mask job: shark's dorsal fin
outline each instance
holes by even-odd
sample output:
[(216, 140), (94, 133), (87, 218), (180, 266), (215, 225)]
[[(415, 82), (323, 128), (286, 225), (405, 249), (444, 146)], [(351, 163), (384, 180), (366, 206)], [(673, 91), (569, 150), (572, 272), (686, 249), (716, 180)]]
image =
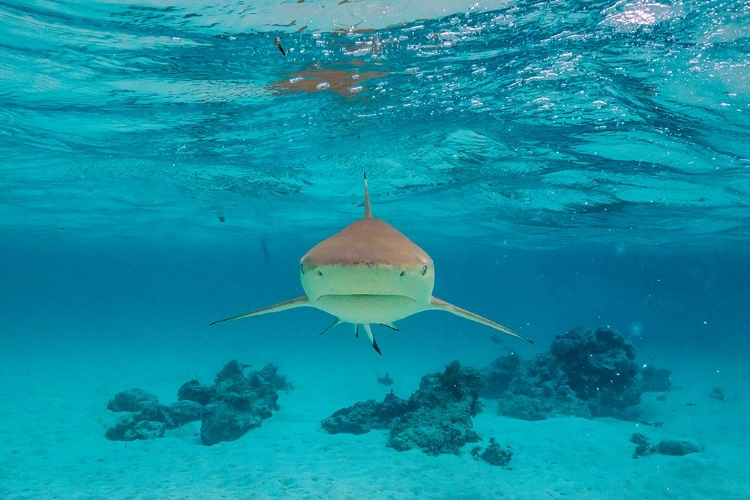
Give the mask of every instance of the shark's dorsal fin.
[(366, 171), (364, 174), (364, 218), (371, 218), (372, 216), (371, 208), (370, 204), (369, 195), (368, 185), (366, 175)]

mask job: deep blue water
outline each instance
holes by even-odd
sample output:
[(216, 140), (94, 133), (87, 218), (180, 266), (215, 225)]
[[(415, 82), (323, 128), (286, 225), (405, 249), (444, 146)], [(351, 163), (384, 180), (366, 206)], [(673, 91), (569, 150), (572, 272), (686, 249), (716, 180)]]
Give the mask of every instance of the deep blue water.
[[(589, 2), (507, 3), (494, 10), (456, 6), (456, 14), (389, 25), (363, 7), (339, 5), (336, 16), (363, 17), (355, 29), (324, 14), (322, 3), (275, 11), (273, 3), (254, 8), (35, 2), (2, 3), (0, 23), (2, 193), (3, 281), (8, 332), (39, 316), (106, 322), (113, 316), (138, 323), (130, 307), (152, 312), (151, 321), (193, 313), (186, 325), (223, 313), (222, 302), (261, 304), (264, 296), (247, 296), (268, 280), (288, 294), (297, 291), (296, 260), (315, 243), (361, 215), (361, 172), (369, 172), (375, 214), (394, 224), (432, 254), (437, 264), (437, 289), (475, 295), (515, 326), (543, 338), (574, 324), (600, 321), (625, 330), (635, 321), (658, 337), (676, 334), (702, 339), (704, 320), (729, 333), (748, 327), (746, 272), (750, 192), (748, 8), (743, 2), (623, 3)], [(273, 42), (278, 37), (287, 54), (283, 56)], [(311, 16), (306, 26), (296, 16)]]
[[(536, 340), (536, 347), (504, 343), (527, 357), (546, 350), (553, 337), (575, 326), (613, 326), (636, 344), (645, 360), (722, 363), (747, 359), (750, 349), (750, 250), (750, 4), (740, 1), (627, 2), (603, 1), (497, 2), (485, 9), (450, 1), (427, 17), (375, 16), (369, 4), (326, 2), (164, 6), (162, 2), (19, 1), (0, 1), (0, 337), (6, 356), (33, 356), (36, 349), (86, 348), (110, 342), (160, 346), (168, 354), (183, 342), (207, 348), (223, 342), (252, 350), (274, 342), (279, 351), (334, 347), (345, 335), (317, 337), (330, 320), (323, 313), (307, 310), (207, 329), (210, 321), (301, 295), (297, 261), (311, 246), (362, 216), (362, 172), (367, 171), (374, 214), (393, 224), (429, 253), (436, 263), (435, 295), (494, 319)], [(396, 364), (423, 353), (443, 362), (464, 356), (480, 360), (492, 332), (433, 312), (404, 320), (398, 337), (382, 332), (379, 341), (385, 356), (398, 351)], [(296, 332), (254, 345), (253, 328), (296, 324)], [(359, 338), (362, 359), (377, 355)]]

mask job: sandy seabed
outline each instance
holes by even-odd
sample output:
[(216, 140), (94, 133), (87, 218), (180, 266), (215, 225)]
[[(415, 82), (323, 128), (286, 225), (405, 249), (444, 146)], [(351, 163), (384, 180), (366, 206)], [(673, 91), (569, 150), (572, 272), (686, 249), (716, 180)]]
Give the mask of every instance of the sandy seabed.
[[(101, 343), (83, 348), (63, 343), (57, 346), (29, 344), (27, 349), (4, 350), (0, 357), (0, 396), (2, 403), (0, 434), (0, 498), (243, 498), (264, 499), (293, 498), (481, 499), (486, 498), (548, 499), (750, 498), (750, 401), (741, 380), (750, 380), (750, 367), (725, 362), (720, 372), (712, 363), (672, 362), (674, 387), (661, 402), (654, 393), (643, 394), (643, 419), (650, 422), (665, 421), (661, 428), (607, 418), (594, 419), (564, 418), (530, 422), (497, 416), (495, 401), (485, 400), (485, 410), (474, 419), (476, 432), (486, 440), (492, 437), (515, 453), (508, 469), (473, 460), (468, 444), (461, 455), (428, 456), (417, 450), (402, 453), (386, 447), (387, 432), (377, 431), (362, 435), (329, 435), (320, 428), (320, 421), (338, 409), (369, 398), (380, 400), (389, 389), (375, 382), (374, 372), (384, 368), (363, 342), (346, 346), (352, 356), (324, 349), (290, 351), (282, 338), (275, 349), (246, 349), (244, 353), (229, 352), (234, 348), (153, 349), (148, 343)], [(103, 433), (121, 417), (106, 410), (107, 401), (118, 391), (137, 386), (154, 393), (166, 404), (175, 401), (177, 388), (192, 377), (210, 384), (214, 375), (232, 356), (258, 367), (273, 361), (295, 386), (279, 398), (281, 410), (239, 440), (207, 447), (200, 444), (198, 421), (167, 433), (163, 439), (113, 443)], [(389, 362), (395, 393), (405, 398), (417, 388), (421, 375), (441, 370), (455, 356), (430, 354), (429, 361), (402, 350)], [(628, 437), (638, 431), (654, 439), (692, 439), (705, 446), (705, 451), (680, 457), (653, 455), (632, 459), (634, 448)], [(708, 397), (711, 388), (721, 386), (727, 398), (721, 403)]]

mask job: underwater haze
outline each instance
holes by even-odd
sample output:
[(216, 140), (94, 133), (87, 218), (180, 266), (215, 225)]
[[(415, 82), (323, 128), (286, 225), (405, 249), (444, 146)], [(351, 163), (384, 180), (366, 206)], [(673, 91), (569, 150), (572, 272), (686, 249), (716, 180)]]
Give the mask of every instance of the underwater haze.
[[(0, 498), (530, 498), (750, 498), (750, 396), (746, 382), (750, 377), (750, 4), (743, 1), (467, 1), (263, 0), (258, 2), (66, 1), (0, 1)], [(334, 318), (311, 307), (209, 326), (214, 321), (301, 296), (300, 259), (310, 248), (363, 216), (365, 171), (373, 214), (401, 231), (434, 259), (436, 296), (501, 324), (534, 341), (534, 345), (443, 312), (425, 312), (400, 320), (396, 331), (373, 324), (382, 356), (348, 324), (323, 332)], [(388, 395), (408, 401), (409, 412), (382, 423), (383, 411), (342, 417), (334, 433), (326, 418), (361, 401), (394, 402)], [(152, 394), (126, 410), (115, 395), (135, 387)], [(175, 417), (178, 398), (195, 418)], [(271, 362), (288, 385), (261, 370)], [(223, 427), (211, 419), (232, 407)]]

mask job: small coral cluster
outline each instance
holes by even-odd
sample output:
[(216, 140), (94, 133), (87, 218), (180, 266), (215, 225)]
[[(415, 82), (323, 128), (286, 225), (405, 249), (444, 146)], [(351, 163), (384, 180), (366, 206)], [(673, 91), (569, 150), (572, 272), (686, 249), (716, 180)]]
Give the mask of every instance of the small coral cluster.
[[(607, 328), (600, 328), (593, 332), (577, 328), (557, 337), (553, 342), (549, 352), (527, 361), (523, 361), (513, 354), (496, 359), (492, 365), (482, 370), (484, 385), (481, 396), (500, 399), (498, 412), (502, 415), (528, 420), (538, 420), (563, 415), (589, 418), (603, 416), (626, 416), (628, 409), (639, 403), (643, 391), (639, 377), (639, 368), (635, 361), (635, 347), (614, 331)], [(663, 373), (659, 372), (655, 377), (661, 380), (653, 385), (663, 385)]]
[(480, 441), (479, 437), (473, 429), (472, 417), (481, 411), (481, 404), (478, 400), (481, 378), (477, 369), (466, 367), (462, 368), (458, 361), (453, 361), (446, 367), (444, 372), (426, 375), (422, 377), (419, 388), (409, 399), (409, 404), (415, 409), (395, 419), (390, 429), (390, 436), (386, 445), (402, 452), (416, 447), (429, 455), (447, 454), (445, 453), (460, 454), (460, 448), (467, 443)]
[(182, 385), (178, 391), (179, 401), (169, 406), (160, 404), (157, 397), (139, 389), (132, 389), (119, 393), (109, 402), (108, 409), (116, 412), (125, 411), (131, 413), (106, 432), (106, 437), (112, 440), (124, 440), (149, 439), (163, 436), (166, 430), (177, 428), (191, 421), (201, 420), (201, 439), (204, 445), (212, 445), (224, 441), (236, 440), (251, 429), (260, 426), (263, 420), (272, 416), (272, 412), (279, 409), (277, 403), (279, 390), (289, 390), (291, 386), (284, 376), (277, 374), (278, 368), (271, 364), (260, 370), (244, 374), (246, 366), (236, 361), (231, 361), (216, 375), (213, 386), (204, 386), (194, 379)]
[[(459, 454), (461, 447), (468, 443), (480, 441), (479, 436), (474, 432), (472, 419), (481, 409), (481, 404), (478, 400), (482, 380), (479, 371), (473, 368), (462, 367), (458, 361), (454, 361), (446, 367), (444, 372), (425, 375), (421, 380), (419, 388), (406, 400), (397, 397), (391, 392), (381, 404), (371, 399), (337, 411), (322, 422), (322, 426), (328, 433), (346, 433), (361, 434), (374, 429), (390, 429), (387, 446), (401, 451), (417, 448), (430, 455), (447, 454)], [(498, 465), (505, 465), (510, 459), (511, 451), (500, 449), (493, 441), (484, 454), (477, 452), (476, 456)]]
[(637, 433), (631, 435), (630, 441), (637, 445), (632, 457), (635, 459), (641, 456), (657, 453), (670, 456), (681, 456), (692, 453), (696, 453), (704, 451), (704, 447), (694, 442), (686, 440), (662, 440), (657, 445), (653, 445), (651, 440), (643, 434)]
[(324, 430), (331, 434), (345, 433), (354, 434), (363, 434), (376, 429), (389, 429), (395, 419), (415, 409), (408, 401), (395, 396), (392, 390), (385, 397), (382, 403), (371, 400), (356, 403), (352, 406), (338, 410), (321, 422)]
[(204, 409), (200, 404), (189, 401), (181, 401), (168, 406), (160, 404), (156, 396), (140, 389), (136, 388), (117, 393), (106, 408), (115, 412), (131, 412), (131, 414), (123, 418), (113, 427), (107, 430), (105, 436), (111, 440), (130, 441), (140, 439), (150, 439), (164, 436), (167, 429), (174, 429), (192, 421), (200, 420)]
[(471, 454), (476, 460), (481, 459), (493, 465), (500, 466), (507, 466), (512, 458), (512, 451), (507, 447), (502, 449), (496, 441), (494, 437), (489, 438), (489, 444), (483, 451), (481, 446), (477, 446), (472, 449)]

